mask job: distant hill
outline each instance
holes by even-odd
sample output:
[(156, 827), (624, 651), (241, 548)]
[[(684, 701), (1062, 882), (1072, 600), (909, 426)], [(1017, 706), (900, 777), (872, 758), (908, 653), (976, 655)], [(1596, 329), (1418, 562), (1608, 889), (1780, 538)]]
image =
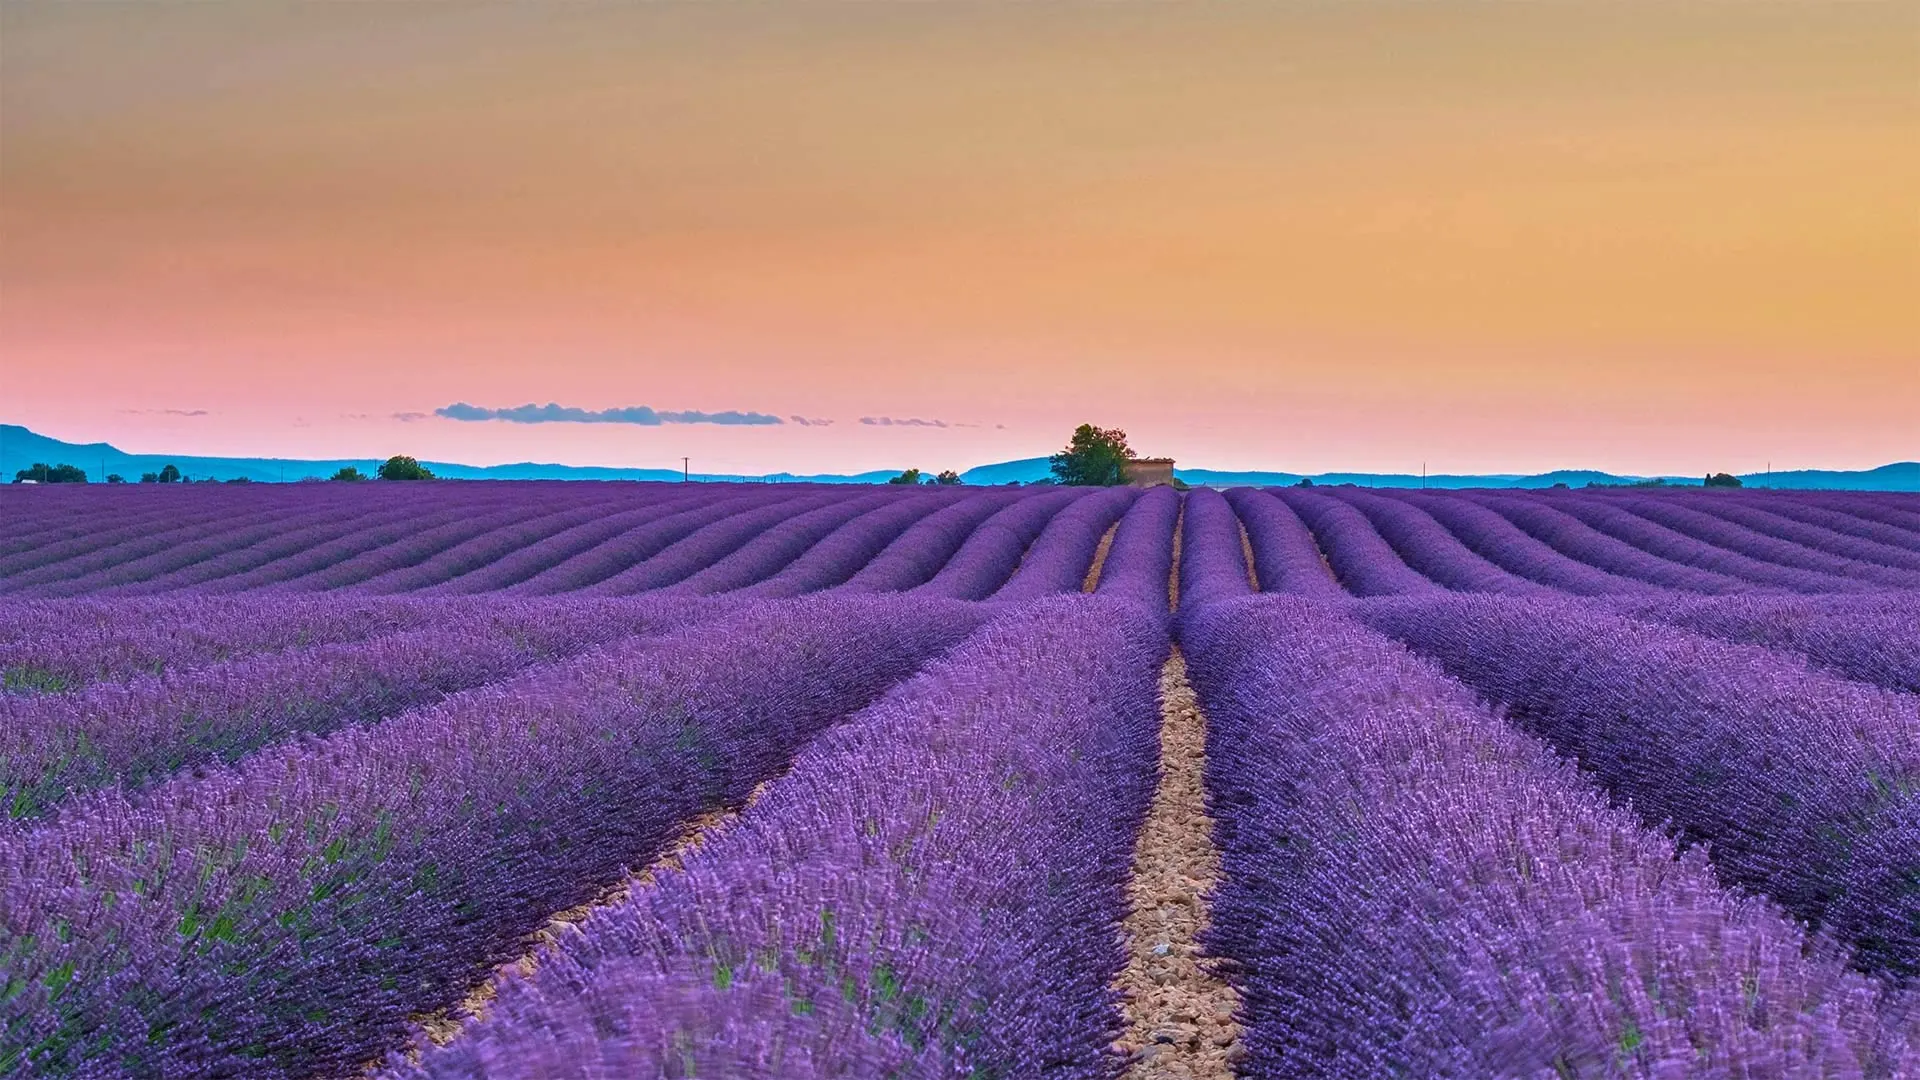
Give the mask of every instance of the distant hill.
[[(132, 481), (171, 462), (192, 480), (207, 477), (224, 480), (242, 477), (263, 483), (328, 477), (346, 465), (371, 475), (383, 459), (329, 459), (240, 458), (128, 453), (108, 443), (75, 444), (45, 436), (18, 425), (0, 424), (0, 481), (10, 481), (15, 472), (37, 462), (78, 465), (96, 483), (111, 471)], [(1741, 475), (1746, 486), (1803, 489), (1920, 491), (1920, 462), (1903, 462), (1860, 471), (1803, 470)], [(578, 479), (672, 481), (682, 479), (678, 470), (583, 466), (527, 462), (488, 466), (433, 461), (423, 462), (438, 476), (454, 479)], [(1306, 477), (1318, 485), (1351, 484), (1367, 487), (1420, 487), (1423, 479), (1417, 474), (1330, 473), (1307, 474), (1273, 471), (1234, 471), (1178, 468), (1175, 475), (1189, 484), (1218, 487), (1292, 485)], [(1427, 488), (1546, 488), (1560, 482), (1578, 488), (1590, 483), (1629, 484), (1644, 478), (1589, 470), (1561, 470), (1542, 474), (1430, 475), (1423, 480)], [(1002, 485), (1011, 482), (1029, 483), (1049, 477), (1048, 458), (1038, 457), (976, 466), (960, 473), (965, 484)], [(693, 473), (694, 480), (717, 482), (883, 483), (900, 470), (876, 470), (853, 474), (796, 474), (783, 472), (763, 475)], [(1700, 485), (1702, 477), (1665, 477), (1668, 484)]]

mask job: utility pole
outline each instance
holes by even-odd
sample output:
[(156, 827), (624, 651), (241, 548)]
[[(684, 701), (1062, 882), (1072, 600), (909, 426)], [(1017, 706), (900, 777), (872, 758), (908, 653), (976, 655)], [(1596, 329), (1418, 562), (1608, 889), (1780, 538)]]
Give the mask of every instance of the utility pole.
[(690, 482), (690, 458), (683, 456), (683, 483)]

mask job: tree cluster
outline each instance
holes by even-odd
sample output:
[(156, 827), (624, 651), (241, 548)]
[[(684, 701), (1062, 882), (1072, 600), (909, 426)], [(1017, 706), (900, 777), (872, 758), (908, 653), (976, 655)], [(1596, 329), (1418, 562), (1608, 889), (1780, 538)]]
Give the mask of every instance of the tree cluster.
[(1711, 488), (1715, 487), (1728, 488), (1739, 488), (1743, 486), (1741, 480), (1737, 477), (1724, 472), (1707, 474), (1704, 481), (1704, 486)]
[(960, 485), (962, 481), (958, 473), (952, 470), (944, 470), (931, 477), (926, 476), (917, 468), (910, 468), (886, 481), (889, 485), (928, 485), (943, 486)]
[(382, 464), (376, 472), (379, 479), (392, 481), (407, 480), (432, 480), (435, 476), (411, 456), (395, 455)]
[(17, 484), (30, 481), (43, 484), (62, 483), (87, 483), (86, 473), (79, 468), (69, 464), (50, 465), (36, 462), (30, 468), (17, 471), (13, 482)]
[(1127, 442), (1126, 433), (1119, 429), (1101, 429), (1089, 424), (1081, 424), (1073, 433), (1067, 447), (1048, 458), (1054, 482), (1065, 485), (1088, 486), (1116, 486), (1127, 482), (1126, 465), (1135, 456)]

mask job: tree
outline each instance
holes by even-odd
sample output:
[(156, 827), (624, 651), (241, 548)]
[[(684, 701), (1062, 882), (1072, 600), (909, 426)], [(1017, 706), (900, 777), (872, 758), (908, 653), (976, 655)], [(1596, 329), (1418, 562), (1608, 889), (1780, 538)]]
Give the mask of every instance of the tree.
[(30, 468), (17, 471), (14, 483), (32, 481), (43, 484), (60, 483), (86, 483), (86, 474), (80, 468), (67, 464), (50, 466), (44, 463), (34, 463)]
[(394, 455), (378, 468), (378, 477), (383, 480), (434, 480), (433, 474), (411, 456)]
[(116, 473), (111, 473), (106, 476), (106, 483), (111, 484), (122, 484), (127, 483), (123, 475)]
[(937, 485), (946, 486), (959, 485), (963, 483), (958, 473), (952, 470), (942, 470), (929, 482)]
[(234, 477), (223, 482), (227, 484), (242, 484), (251, 483), (251, 479), (243, 475)]
[(1741, 479), (1726, 472), (1707, 474), (1703, 486), (1710, 487), (1739, 488), (1743, 486)]
[(1066, 448), (1050, 457), (1049, 461), (1051, 473), (1061, 484), (1111, 486), (1126, 483), (1126, 465), (1134, 455), (1127, 443), (1125, 431), (1117, 429), (1102, 429), (1083, 423), (1074, 432)]
[(157, 475), (157, 482), (164, 483), (184, 482), (185, 478), (176, 466), (170, 463), (163, 467)]
[(1310, 488), (1315, 486), (1314, 482), (1311, 478), (1303, 477), (1293, 486), (1303, 488)]
[(887, 483), (893, 485), (917, 485), (921, 483), (922, 474), (918, 468), (909, 468), (897, 476), (889, 479)]
[(334, 481), (347, 482), (355, 482), (365, 480), (365, 475), (359, 472), (355, 466), (348, 465), (338, 470), (330, 479)]

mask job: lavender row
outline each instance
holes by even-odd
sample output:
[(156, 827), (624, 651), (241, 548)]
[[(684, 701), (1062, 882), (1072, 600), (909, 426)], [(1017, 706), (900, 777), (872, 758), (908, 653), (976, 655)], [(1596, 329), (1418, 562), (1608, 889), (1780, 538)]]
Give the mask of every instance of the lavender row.
[(144, 596), (194, 588), (205, 583), (238, 576), (305, 555), (311, 551), (351, 539), (377, 537), (396, 538), (437, 523), (438, 519), (412, 510), (391, 508), (369, 513), (316, 512), (288, 523), (288, 527), (262, 542), (239, 547), (209, 542), (199, 551), (176, 550), (155, 558), (146, 568), (118, 567), (93, 591), (96, 596)]
[(1906, 570), (1849, 557), (1785, 540), (1690, 506), (1667, 500), (1641, 498), (1612, 500), (1608, 503), (1684, 536), (1766, 563), (1882, 587), (1920, 588), (1920, 570)]
[(926, 583), (946, 564), (981, 524), (1024, 496), (1017, 492), (993, 492), (976, 495), (970, 493), (951, 505), (937, 511), (905, 530), (845, 582), (844, 588), (852, 592), (902, 592)]
[(56, 588), (61, 583), (149, 556), (205, 537), (229, 534), (264, 524), (271, 525), (294, 515), (285, 510), (272, 514), (252, 514), (238, 519), (199, 514), (132, 530), (107, 532), (101, 535), (24, 553), (10, 562), (26, 565), (0, 568), (0, 590), (16, 593), (32, 588)]
[(1025, 601), (1056, 593), (1081, 591), (1100, 541), (1139, 497), (1137, 489), (1112, 488), (1080, 498), (1052, 518), (1032, 544), (1012, 577), (991, 596), (996, 601)]
[(643, 563), (648, 559), (702, 529), (760, 505), (759, 492), (741, 493), (729, 490), (704, 501), (675, 505), (669, 514), (648, 521), (550, 565), (510, 586), (508, 592), (532, 595), (554, 595), (599, 586)]
[(450, 547), (417, 564), (390, 570), (359, 582), (355, 587), (363, 591), (381, 593), (402, 593), (432, 588), (484, 568), (503, 558), (554, 535), (604, 517), (606, 508), (589, 505), (545, 512), (481, 534)]
[(678, 499), (667, 498), (627, 510), (609, 512), (604, 509), (591, 518), (506, 551), (493, 561), (418, 590), (423, 595), (465, 595), (506, 590), (618, 536), (683, 511), (696, 502), (685, 497)]
[(1474, 553), (1514, 575), (1561, 591), (1584, 595), (1665, 593), (1663, 588), (1647, 582), (1624, 577), (1571, 557), (1527, 532), (1494, 510), (1464, 497), (1398, 491), (1391, 496), (1423, 510)]
[(391, 1074), (428, 1077), (617, 1076), (842, 1076), (1107, 1077), (1117, 1072), (1119, 937), (1132, 845), (1151, 796), (1156, 758), (1156, 674), (1166, 646), (1157, 608), (1075, 595), (1044, 600), (987, 625), (942, 662), (812, 745), (742, 818), (659, 880), (595, 916), (542, 960), (531, 979), (506, 978), (486, 1020), (412, 1067), (396, 1055)]
[(916, 594), (967, 600), (981, 600), (999, 589), (1017, 570), (1025, 553), (1053, 516), (1075, 500), (1090, 497), (1087, 489), (1065, 489), (1024, 496), (980, 524), (932, 579), (914, 589)]
[(668, 546), (617, 573), (582, 590), (586, 595), (627, 595), (672, 586), (711, 567), (728, 556), (740, 551), (793, 517), (821, 513), (834, 517), (843, 512), (843, 494), (825, 495), (816, 490), (798, 494), (777, 491), (775, 497), (742, 500), (735, 512), (703, 525)]
[(1849, 604), (1806, 605), (1800, 598), (1754, 597), (1696, 598), (1624, 605), (1628, 613), (1728, 641), (1788, 650), (1839, 676), (1895, 690), (1920, 692), (1920, 592), (1844, 598)]
[(1670, 561), (1597, 530), (1542, 499), (1495, 495), (1468, 494), (1456, 496), (1498, 513), (1523, 532), (1574, 561), (1626, 579), (1666, 589), (1713, 594), (1762, 591), (1766, 589), (1732, 576)]
[(1169, 605), (1172, 568), (1172, 541), (1183, 503), (1180, 493), (1167, 486), (1147, 491), (1131, 505), (1118, 524), (1095, 586), (1096, 593), (1103, 598), (1129, 601), (1162, 611)]
[(1692, 508), (1738, 524), (1768, 536), (1786, 540), (1803, 547), (1882, 566), (1920, 573), (1920, 537), (1893, 536), (1890, 543), (1859, 519), (1815, 507), (1792, 508), (1775, 503), (1752, 504), (1719, 499), (1688, 502)]
[(494, 967), (519, 954), (521, 938), (553, 913), (581, 903), (660, 851), (693, 814), (738, 802), (813, 734), (865, 705), (974, 628), (978, 616), (964, 605), (852, 599), (780, 601), (753, 606), (726, 620), (654, 639), (624, 642), (382, 723), (256, 754), (237, 768), (174, 781), (137, 796), (105, 791), (82, 801), (57, 824), (0, 841), (0, 965), (12, 979), (0, 1010), (0, 1066), (38, 1075), (344, 1075), (403, 1040), (409, 1015), (451, 1006)]
[(1260, 591), (1323, 598), (1336, 598), (1346, 595), (1310, 531), (1290, 507), (1266, 492), (1250, 488), (1234, 488), (1225, 494), (1247, 532)]
[(352, 724), (367, 724), (612, 639), (696, 621), (703, 613), (699, 605), (666, 606), (605, 600), (557, 602), (523, 601), (472, 608), (432, 628), (397, 632), (360, 641), (296, 648), (203, 668), (101, 684), (73, 694), (0, 697), (0, 817), (19, 819), (43, 816), (69, 797), (113, 784), (137, 789), (184, 769), (233, 760), (266, 746)]
[(966, 498), (951, 492), (908, 489), (827, 535), (777, 571), (738, 591), (739, 597), (784, 597), (801, 595), (841, 586), (912, 529), (938, 516)]
[(1671, 821), (1687, 841), (1708, 843), (1716, 866), (1728, 882), (1766, 894), (1790, 911), (1856, 947), (1863, 966), (1910, 976), (1920, 970), (1920, 815), (1920, 700), (1816, 673), (1794, 658), (1763, 648), (1736, 645), (1608, 613), (1590, 602), (1470, 597), (1372, 603), (1359, 610), (1364, 620), (1438, 660), (1448, 672), (1510, 711), (1515, 721), (1580, 761), (1602, 784), (1652, 822)]
[(466, 610), (452, 605), (358, 598), (277, 596), (269, 598), (188, 597), (145, 600), (0, 601), (0, 683), (8, 690), (68, 690), (96, 681), (122, 679), (291, 647), (356, 641), (378, 634), (426, 626)]
[(1362, 514), (1350, 506), (1329, 496), (1297, 489), (1279, 489), (1272, 492), (1303, 520), (1340, 583), (1351, 593), (1361, 596), (1418, 594), (1442, 591), (1440, 586), (1405, 564)]
[[(726, 557), (714, 559), (704, 567), (671, 587), (669, 591), (704, 595), (729, 592), (751, 586), (779, 573), (828, 537), (855, 524), (866, 515), (898, 505), (902, 499), (914, 499), (922, 493), (894, 490), (875, 494), (845, 495), (809, 510), (793, 514), (753, 538)], [(848, 575), (858, 567), (846, 567)]]
[(1749, 584), (1808, 593), (1863, 590), (1861, 583), (1834, 575), (1769, 562), (1698, 539), (1629, 511), (1631, 504), (1618, 500), (1596, 500), (1568, 498), (1555, 500), (1555, 505), (1598, 531), (1666, 560), (1735, 578)]
[(1277, 596), (1217, 606), (1189, 618), (1182, 637), (1208, 724), (1207, 784), (1224, 862), (1205, 945), (1222, 959), (1241, 997), (1247, 1077), (1901, 1076), (1920, 1066), (1920, 1034), (1883, 991), (1765, 902), (1724, 892), (1698, 851), (1683, 856), (1535, 741), (1509, 728), (1453, 681), (1330, 607)]
[(1182, 530), (1179, 601), (1182, 608), (1221, 601), (1247, 595), (1253, 591), (1252, 568), (1248, 561), (1239, 518), (1225, 497), (1217, 492), (1203, 488), (1193, 490), (1186, 496)]
[(1356, 490), (1339, 490), (1335, 496), (1360, 511), (1403, 562), (1432, 581), (1454, 591), (1524, 594), (1539, 594), (1547, 591), (1539, 584), (1511, 573), (1465, 545), (1448, 529), (1416, 505)]
[(282, 581), (280, 587), (305, 591), (318, 591), (359, 586), (395, 572), (418, 566), (451, 549), (486, 536), (496, 530), (509, 529), (543, 514), (542, 509), (530, 504), (520, 504), (477, 515), (463, 515), (435, 528), (414, 533), (399, 540), (310, 573)]

